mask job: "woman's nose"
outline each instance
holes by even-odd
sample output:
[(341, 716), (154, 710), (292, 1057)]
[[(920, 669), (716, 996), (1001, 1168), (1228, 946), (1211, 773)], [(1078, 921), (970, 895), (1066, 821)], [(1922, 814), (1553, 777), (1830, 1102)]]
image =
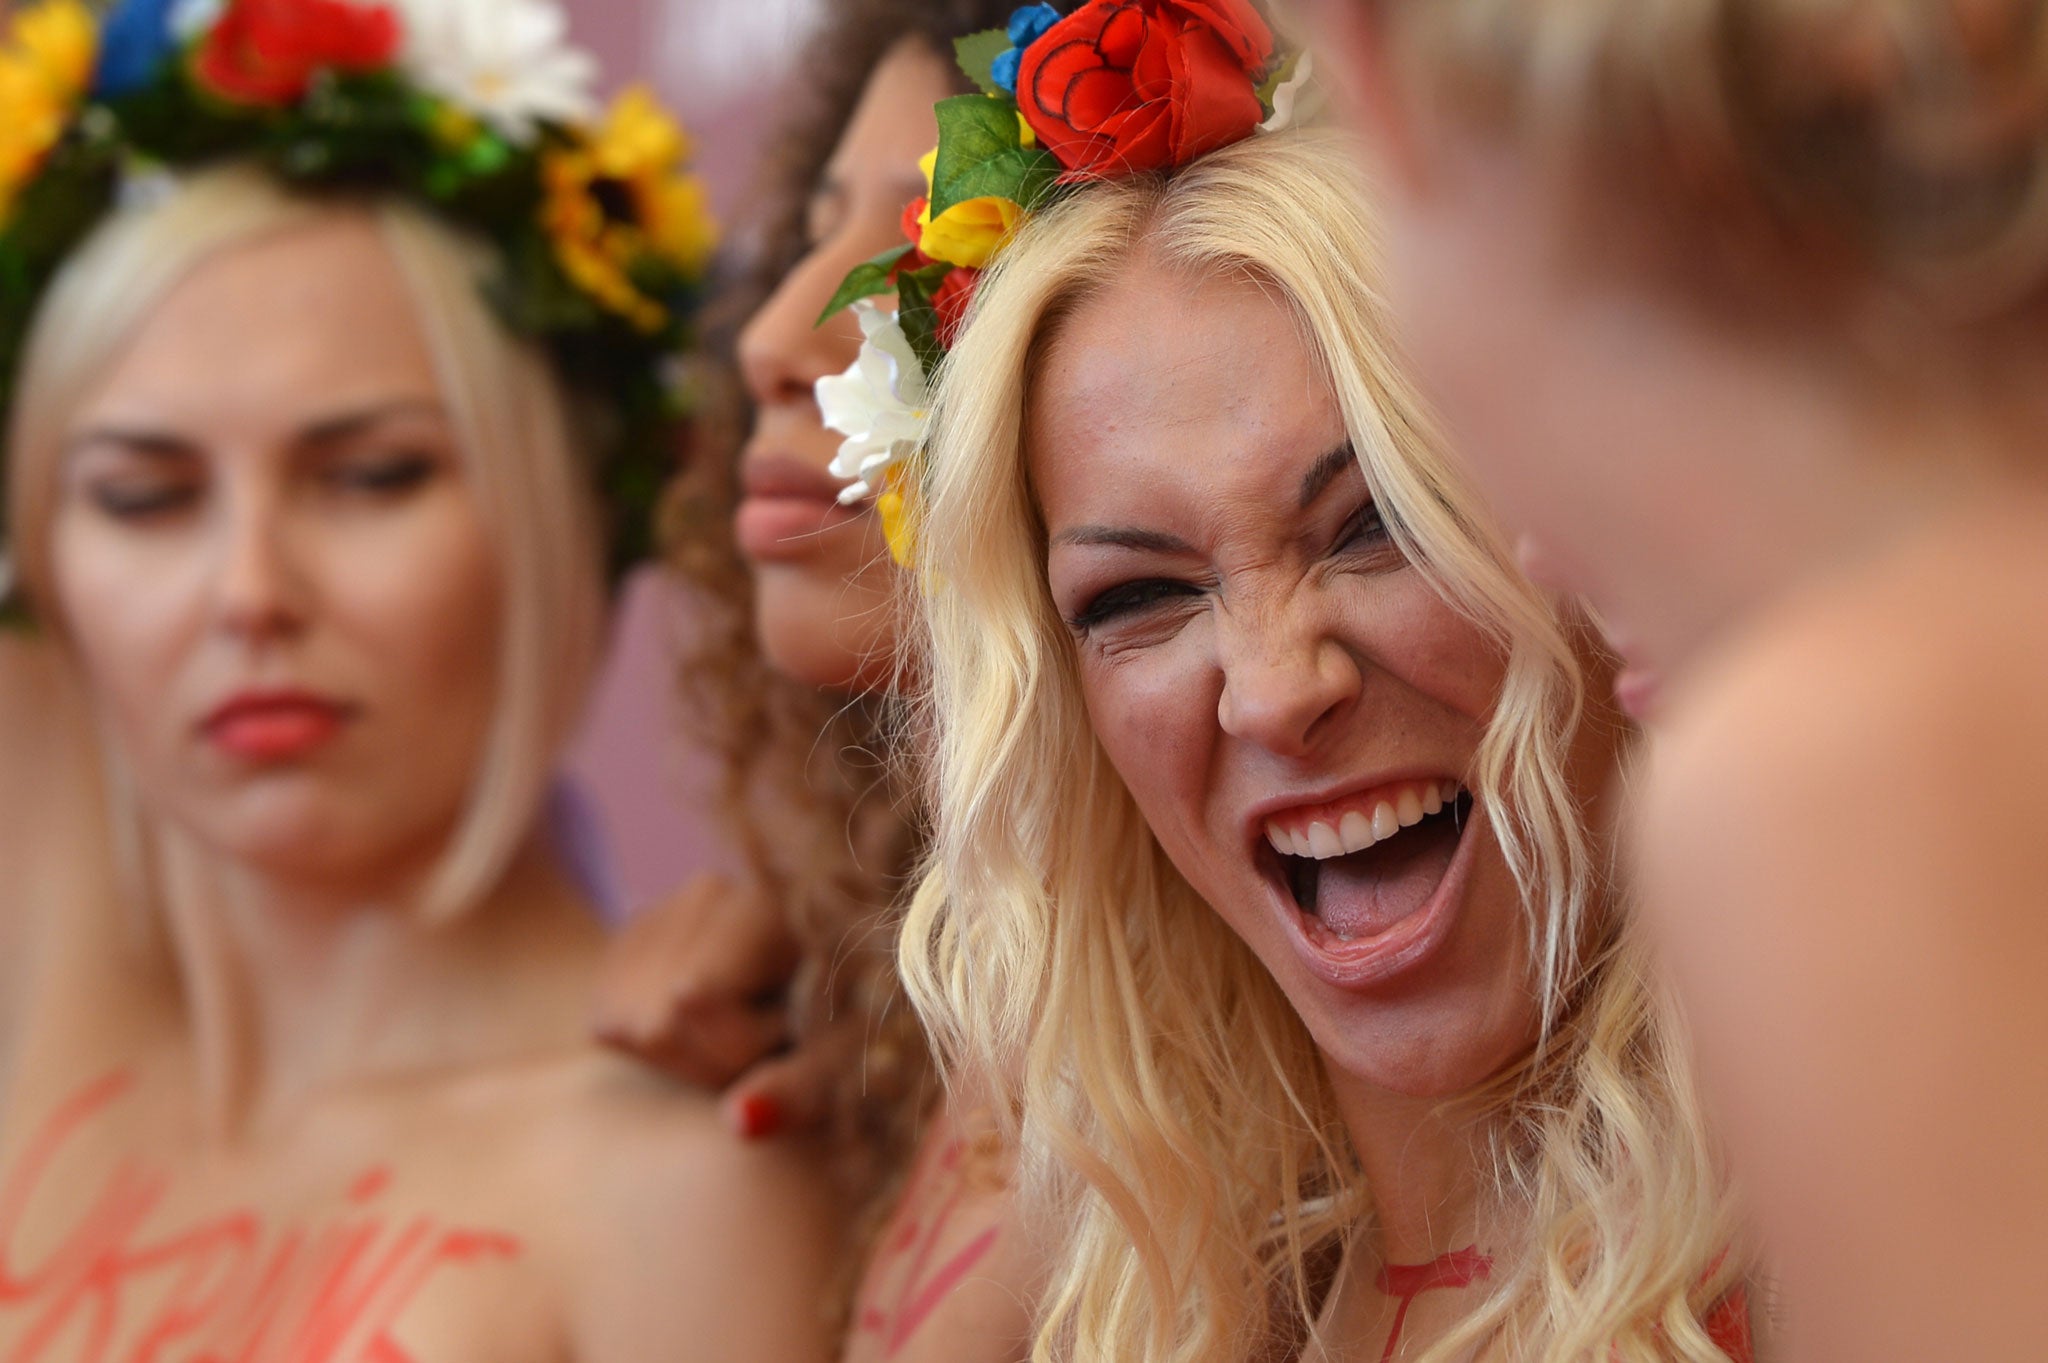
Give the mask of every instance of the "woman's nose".
[(832, 318), (819, 327), (819, 314), (830, 300), (839, 278), (826, 276), (839, 266), (814, 256), (799, 264), (746, 324), (737, 346), (742, 374), (752, 400), (760, 406), (812, 401), (816, 380), (843, 372), (859, 354), (860, 334), (851, 314)]
[(214, 585), (215, 615), (222, 631), (252, 639), (269, 639), (294, 635), (304, 625), (307, 590), (299, 559), (307, 546), (294, 541), (295, 532), (274, 497), (251, 494), (224, 508), (219, 531), (222, 539)]
[(1310, 755), (1333, 725), (1359, 698), (1363, 680), (1359, 660), (1322, 622), (1312, 605), (1299, 601), (1253, 612), (1248, 620), (1228, 612), (1220, 635), (1224, 684), (1219, 703), (1219, 724), (1226, 733), (1288, 758)]

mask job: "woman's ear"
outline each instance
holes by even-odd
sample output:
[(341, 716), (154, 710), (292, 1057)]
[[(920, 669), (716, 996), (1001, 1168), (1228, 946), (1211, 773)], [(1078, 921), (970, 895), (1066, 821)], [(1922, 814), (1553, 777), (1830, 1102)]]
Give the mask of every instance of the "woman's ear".
[(1394, 177), (1402, 188), (1412, 191), (1422, 188), (1427, 176), (1413, 91), (1402, 90), (1401, 72), (1388, 30), (1390, 21), (1383, 0), (1301, 0), (1301, 10), (1309, 17), (1319, 58), (1318, 75), (1330, 85), (1348, 123), (1365, 137), (1375, 170)]

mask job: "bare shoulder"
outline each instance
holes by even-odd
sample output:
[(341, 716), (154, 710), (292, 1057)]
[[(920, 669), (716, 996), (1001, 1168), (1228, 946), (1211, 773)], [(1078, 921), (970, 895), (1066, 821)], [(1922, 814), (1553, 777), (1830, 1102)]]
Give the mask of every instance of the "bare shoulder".
[(547, 1091), (528, 1164), (555, 1184), (548, 1196), (559, 1208), (577, 1358), (595, 1363), (656, 1357), (789, 1363), (830, 1357), (835, 1321), (831, 1295), (842, 1228), (840, 1208), (825, 1173), (825, 1152), (798, 1142), (743, 1143), (721, 1125), (713, 1097), (595, 1048), (550, 1068), (534, 1081)]
[[(2021, 1274), (2005, 1272), (2013, 1227), (2048, 1214), (2048, 1182), (2037, 1155), (2048, 1104), (2038, 1038), (2048, 1033), (2048, 998), (2037, 978), (2048, 943), (2048, 631), (2048, 553), (1995, 535), (1975, 544), (1944, 544), (1807, 599), (1766, 624), (1680, 694), (1636, 792), (1632, 844), (1643, 915), (1690, 1019), (1715, 1112), (1800, 1304), (1797, 1330), (1818, 1355), (1874, 1360), (1994, 1356), (1959, 1344), (2029, 1294)], [(1970, 1252), (1936, 1263), (1927, 1245), (1969, 1246)]]
[[(1953, 849), (2000, 845), (2014, 825), (2037, 828), (2048, 803), (2048, 705), (2048, 629), (2048, 554), (2038, 547), (1937, 547), (1793, 604), (1712, 665), (1679, 696), (1668, 728), (1658, 735), (1642, 797), (1640, 826), (1647, 837), (1684, 841), (1701, 825), (1733, 817), (1763, 833), (1766, 818), (1797, 812), (1804, 833), (1823, 832), (1836, 820), (1891, 859), (1936, 858), (1953, 863)], [(1973, 869), (1996, 871), (2003, 856), (1976, 863)]]
[(987, 1119), (948, 1103), (930, 1121), (911, 1174), (868, 1261), (843, 1363), (1019, 1363), (1028, 1358), (1037, 1308), (1046, 1275), (1044, 1257), (1014, 1196), (1011, 1161)]

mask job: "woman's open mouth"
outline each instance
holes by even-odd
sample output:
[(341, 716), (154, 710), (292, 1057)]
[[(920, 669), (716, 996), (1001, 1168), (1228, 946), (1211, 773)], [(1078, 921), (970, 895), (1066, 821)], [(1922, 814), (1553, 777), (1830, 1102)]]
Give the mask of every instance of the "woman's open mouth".
[(1446, 936), (1464, 885), (1473, 797), (1455, 779), (1437, 778), (1388, 784), (1322, 804), (1283, 811), (1267, 817), (1259, 859), (1298, 928), (1308, 962), (1326, 981), (1349, 989), (1378, 984), (1421, 963)]

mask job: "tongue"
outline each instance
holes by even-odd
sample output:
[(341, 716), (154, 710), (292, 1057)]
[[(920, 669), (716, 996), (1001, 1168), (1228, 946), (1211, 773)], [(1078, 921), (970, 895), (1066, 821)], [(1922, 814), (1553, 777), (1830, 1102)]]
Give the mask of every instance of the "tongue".
[(1378, 935), (1423, 909), (1451, 866), (1460, 838), (1460, 830), (1451, 817), (1433, 817), (1368, 850), (1318, 863), (1319, 877), (1315, 893), (1315, 916), (1334, 934), (1349, 939)]

